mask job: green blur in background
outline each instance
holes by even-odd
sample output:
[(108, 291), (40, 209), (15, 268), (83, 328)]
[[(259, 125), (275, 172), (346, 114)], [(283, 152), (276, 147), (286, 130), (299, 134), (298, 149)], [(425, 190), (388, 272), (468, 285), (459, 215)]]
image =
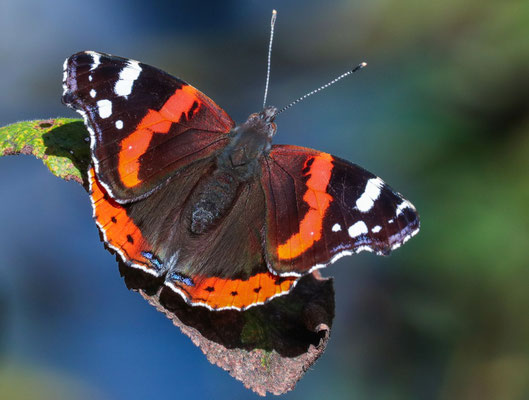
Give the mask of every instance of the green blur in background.
[[(457, 1), (438, 2), (390, 1), (381, 3), (370, 12), (371, 40), (371, 51), (384, 57), (384, 62), (394, 64), (400, 83), (409, 90), (394, 118), (385, 120), (381, 129), (391, 133), (389, 152), (404, 152), (413, 180), (414, 201), (421, 213), (422, 231), (406, 256), (399, 254), (399, 286), (391, 302), (399, 318), (397, 332), (403, 342), (388, 337), (387, 347), (381, 351), (388, 357), (391, 367), (382, 362), (388, 382), (376, 398), (523, 399), (529, 398), (529, 211), (529, 134), (529, 2)], [(428, 377), (432, 359), (438, 359), (438, 372), (431, 384), (438, 388), (431, 394), (417, 395), (413, 389), (419, 379)]]
[[(263, 89), (269, 16), (273, 7), (279, 9), (269, 101), (278, 107), (364, 60), (369, 66), (360, 73), (297, 106), (278, 119), (277, 143), (290, 143), (324, 150), (358, 163), (382, 178), (414, 204), (421, 215), (421, 232), (387, 259), (364, 254), (344, 259), (324, 273), (336, 277), (337, 306), (335, 324), (327, 352), (287, 398), (514, 400), (529, 398), (529, 2), (480, 0), (425, 2), (406, 0), (354, 1), (226, 2), (224, 17), (231, 17), (200, 30), (200, 16), (208, 6), (207, 2), (155, 2), (140, 6), (118, 1), (105, 21), (91, 21), (99, 30), (127, 9), (127, 17), (136, 16), (128, 31), (145, 29), (138, 41), (126, 43), (82, 40), (74, 46), (109, 44), (104, 48), (92, 48), (135, 58), (181, 76), (213, 98), (240, 123), (251, 112), (258, 111)], [(26, 107), (12, 88), (0, 96), (2, 126), (18, 119), (74, 115), (60, 106)], [(178, 12), (181, 3), (190, 14), (182, 28), (150, 22), (149, 30), (140, 24), (144, 7), (171, 7), (170, 15)], [(67, 376), (56, 388), (60, 394), (46, 394), (46, 398), (83, 398), (77, 392), (89, 393), (95, 387), (108, 398), (125, 398), (96, 380), (77, 384)], [(16, 398), (18, 380), (38, 382), (37, 372), (0, 365), (0, 398)], [(47, 75), (29, 83), (40, 92), (25, 94), (46, 104), (60, 85), (59, 73), (54, 81)], [(2, 29), (2, 57), (24, 54)], [(45, 40), (52, 53), (57, 55), (58, 69), (66, 56), (51, 36)], [(156, 397), (174, 395), (170, 388), (155, 388)], [(117, 271), (112, 257), (108, 256), (105, 268)], [(1, 19), (17, 9), (11, 1)], [(236, 397), (249, 398), (254, 395), (241, 389)], [(57, 36), (66, 36), (57, 20)], [(231, 393), (221, 391), (217, 398), (228, 398)], [(186, 60), (177, 60), (176, 54), (186, 53)], [(9, 397), (2, 397), (2, 388), (8, 388)], [(212, 365), (205, 373), (217, 373)], [(191, 357), (204, 357), (196, 350)]]

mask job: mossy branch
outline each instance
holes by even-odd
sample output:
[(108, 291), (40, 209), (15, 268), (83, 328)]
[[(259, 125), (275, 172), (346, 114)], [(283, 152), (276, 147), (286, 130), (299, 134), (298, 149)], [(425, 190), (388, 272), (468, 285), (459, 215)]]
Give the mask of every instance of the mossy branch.
[(58, 177), (67, 180), (74, 180), (80, 183), (84, 183), (89, 160), (88, 133), (81, 119), (57, 118), (55, 119), (39, 120), (19, 122), (0, 128), (0, 155), (30, 154), (42, 160), (51, 172)]

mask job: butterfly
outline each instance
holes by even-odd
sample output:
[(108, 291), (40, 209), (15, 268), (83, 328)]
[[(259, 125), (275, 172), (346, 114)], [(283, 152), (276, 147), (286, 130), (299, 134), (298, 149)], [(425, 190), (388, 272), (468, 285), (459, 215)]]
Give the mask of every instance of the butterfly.
[(276, 129), (277, 108), (270, 106), (249, 116), (244, 123), (237, 125), (226, 112), (207, 96), (189, 84), (154, 67), (129, 59), (92, 51), (84, 51), (71, 56), (64, 62), (63, 103), (81, 113), (90, 135), (91, 163), (88, 174), (94, 218), (106, 246), (119, 255), (125, 264), (157, 278), (191, 305), (203, 306), (213, 310), (244, 310), (289, 293), (301, 277), (334, 262), (343, 256), (366, 251), (385, 256), (419, 232), (419, 218), (414, 206), (375, 175), (352, 163), (326, 153), (298, 146), (272, 144)]

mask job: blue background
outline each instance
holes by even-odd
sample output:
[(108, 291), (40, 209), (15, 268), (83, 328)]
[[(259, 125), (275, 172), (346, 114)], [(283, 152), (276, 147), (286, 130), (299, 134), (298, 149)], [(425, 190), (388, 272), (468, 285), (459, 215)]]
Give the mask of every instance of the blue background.
[[(60, 103), (63, 59), (80, 50), (96, 50), (137, 59), (177, 75), (205, 92), (239, 122), (261, 108), (265, 74), (271, 8), (278, 10), (269, 102), (280, 107), (365, 60), (369, 67), (279, 116), (275, 142), (316, 148), (350, 160), (374, 172), (413, 202), (422, 216), (422, 232), (387, 259), (367, 254), (342, 259), (323, 273), (335, 277), (336, 315), (328, 350), (285, 399), (529, 399), (529, 296), (528, 292), (529, 108), (529, 9), (526, 1), (476, 1), (419, 2), (410, 0), (338, 1), (129, 1), (3, 0), (0, 6), (0, 125), (27, 119), (77, 115)], [(93, 222), (88, 196), (80, 186), (53, 177), (39, 160), (22, 156), (0, 158), (0, 398), (54, 399), (257, 398), (221, 369), (211, 365), (191, 341), (137, 294), (128, 291), (120, 277), (114, 257), (104, 250)]]

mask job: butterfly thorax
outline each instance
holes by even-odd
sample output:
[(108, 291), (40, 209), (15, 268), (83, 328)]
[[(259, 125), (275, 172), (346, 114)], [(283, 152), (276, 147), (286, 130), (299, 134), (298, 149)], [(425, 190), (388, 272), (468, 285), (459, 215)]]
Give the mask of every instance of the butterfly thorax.
[(271, 141), (276, 131), (276, 126), (273, 121), (276, 109), (273, 107), (268, 107), (259, 113), (251, 114), (248, 118), (246, 122), (233, 128), (229, 134), (230, 142), (223, 151), (219, 154), (218, 163), (219, 168), (235, 174), (243, 181), (254, 175), (258, 167), (259, 159), (270, 151), (271, 147)]
[(192, 198), (192, 203), (190, 219), (190, 231), (195, 234), (203, 234), (218, 223), (230, 209), (236, 199), (241, 186), (259, 174), (260, 168), (260, 160), (263, 156), (267, 155), (271, 148), (271, 141), (276, 131), (276, 126), (273, 120), (277, 111), (275, 107), (268, 107), (259, 113), (251, 114), (246, 122), (233, 128), (229, 134), (229, 143), (216, 158), (216, 165), (211, 174), (203, 178), (195, 189)]

